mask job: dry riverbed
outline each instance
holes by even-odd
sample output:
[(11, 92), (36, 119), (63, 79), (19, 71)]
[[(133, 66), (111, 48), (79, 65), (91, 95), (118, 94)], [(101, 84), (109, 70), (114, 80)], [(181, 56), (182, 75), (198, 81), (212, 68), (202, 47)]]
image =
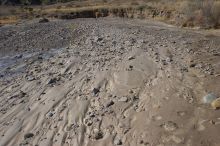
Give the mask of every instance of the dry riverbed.
[(40, 23), (36, 20), (19, 24), (0, 27), (0, 146), (28, 145), (33, 146), (110, 146), (114, 145), (137, 146), (219, 146), (220, 116), (219, 104), (220, 88), (220, 37), (195, 31), (177, 28), (158, 22), (111, 18), (102, 18), (98, 19), (79, 19), (64, 21), (56, 20), (45, 23)]

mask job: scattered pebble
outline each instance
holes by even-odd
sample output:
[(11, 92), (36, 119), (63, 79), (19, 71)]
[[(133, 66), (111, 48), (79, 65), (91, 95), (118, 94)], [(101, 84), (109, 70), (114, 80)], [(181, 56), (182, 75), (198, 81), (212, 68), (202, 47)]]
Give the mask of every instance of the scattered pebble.
[(169, 57), (167, 57), (166, 60), (167, 63), (169, 63), (173, 60)]
[(213, 125), (215, 125), (215, 121), (214, 120), (210, 120), (209, 123)]
[(167, 143), (171, 141), (176, 142), (174, 143), (179, 144), (183, 142), (184, 140), (184, 138), (181, 138), (175, 135), (166, 135), (165, 137), (165, 135), (161, 137), (162, 141), (165, 143)]
[(38, 56), (38, 59), (41, 60), (44, 58), (42, 56)]
[(103, 39), (104, 38), (95, 36), (94, 38), (94, 42), (99, 42), (103, 40)]
[(128, 60), (132, 60), (136, 58), (134, 56), (130, 56), (129, 58), (128, 56)]
[(178, 128), (177, 124), (171, 121), (169, 121), (163, 124), (162, 125), (162, 126), (165, 130), (171, 132), (169, 131), (173, 131), (177, 129)]
[(122, 145), (122, 143), (121, 139), (117, 138), (115, 138), (114, 141), (114, 145)]
[(105, 107), (109, 107), (113, 105), (115, 103), (111, 100), (107, 102)]
[(195, 67), (196, 65), (196, 63), (192, 63), (188, 66), (191, 68)]
[(90, 120), (87, 121), (87, 126), (90, 126), (94, 123)]
[(130, 67), (128, 68), (133, 69), (133, 66), (131, 65), (128, 66)]
[(25, 78), (29, 81), (32, 81), (36, 79), (32, 76), (28, 76)]
[(131, 94), (135, 93), (134, 92), (134, 91), (130, 89), (129, 92)]
[(51, 84), (56, 83), (57, 79), (55, 78), (53, 78), (49, 80), (48, 84)]
[(125, 96), (123, 97), (122, 97), (118, 100), (121, 102), (127, 102), (128, 100), (129, 99)]
[(49, 112), (48, 115), (48, 117), (52, 117), (54, 114), (51, 112)]
[(101, 91), (97, 88), (94, 88), (92, 92), (93, 92), (94, 95), (96, 95)]
[(154, 116), (151, 118), (155, 121), (157, 121), (162, 120), (162, 116)]
[(144, 142), (145, 141), (141, 140), (140, 139), (139, 144), (143, 144)]
[(198, 122), (197, 129), (199, 131), (203, 131), (207, 128), (202, 124), (205, 124), (203, 123), (208, 121), (206, 120), (201, 120)]
[(94, 137), (97, 141), (98, 140), (103, 138), (103, 132), (99, 131), (101, 130), (95, 129), (94, 130)]
[(175, 135), (174, 135), (171, 137), (173, 141), (177, 144), (179, 144), (183, 142), (185, 140), (182, 138), (180, 138)]
[(49, 19), (45, 18), (43, 18), (39, 20), (39, 23), (45, 23), (49, 22)]
[(21, 54), (16, 56), (15, 55), (15, 59), (19, 59), (23, 57), (23, 55)]
[(27, 94), (25, 92), (21, 91), (19, 93), (13, 96), (8, 97), (8, 99), (18, 98), (22, 98)]
[(28, 133), (24, 135), (24, 139), (32, 138), (34, 135), (33, 133)]
[(178, 116), (182, 116), (186, 115), (186, 112), (184, 111), (178, 111), (177, 114)]

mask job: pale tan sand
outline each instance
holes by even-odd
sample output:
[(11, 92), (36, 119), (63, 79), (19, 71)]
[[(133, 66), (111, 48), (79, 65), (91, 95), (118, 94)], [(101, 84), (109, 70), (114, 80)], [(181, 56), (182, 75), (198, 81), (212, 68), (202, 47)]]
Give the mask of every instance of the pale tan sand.
[(14, 146), (18, 145), (43, 146), (111, 146), (115, 145), (134, 146), (220, 146), (219, 134), (220, 128), (220, 110), (213, 110), (210, 104), (204, 104), (201, 99), (210, 92), (220, 95), (220, 66), (219, 62), (220, 44), (219, 37), (209, 38), (204, 34), (165, 25), (157, 22), (133, 20), (126, 20), (106, 18), (101, 20), (81, 19), (65, 22), (76, 25), (74, 33), (80, 34), (72, 40), (70, 44), (52, 57), (48, 59), (38, 59), (30, 58), (25, 62), (18, 63), (11, 70), (22, 64), (26, 65), (25, 72), (13, 78), (5, 75), (0, 81), (0, 146)]

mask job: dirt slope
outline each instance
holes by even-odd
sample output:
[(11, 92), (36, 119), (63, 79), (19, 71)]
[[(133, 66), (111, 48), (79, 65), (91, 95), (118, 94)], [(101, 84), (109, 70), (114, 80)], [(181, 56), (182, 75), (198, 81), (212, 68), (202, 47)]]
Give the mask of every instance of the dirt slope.
[(0, 62), (0, 146), (10, 145), (51, 146), (110, 146), (114, 145), (135, 146), (220, 146), (219, 134), (220, 128), (220, 110), (214, 110), (209, 103), (204, 103), (203, 99), (207, 97), (216, 98), (220, 96), (220, 41), (219, 37), (177, 28), (157, 22), (111, 18), (99, 19), (80, 19), (65, 21), (53, 21), (45, 23), (30, 22), (13, 26), (4, 26), (0, 28), (0, 51), (1, 55)]

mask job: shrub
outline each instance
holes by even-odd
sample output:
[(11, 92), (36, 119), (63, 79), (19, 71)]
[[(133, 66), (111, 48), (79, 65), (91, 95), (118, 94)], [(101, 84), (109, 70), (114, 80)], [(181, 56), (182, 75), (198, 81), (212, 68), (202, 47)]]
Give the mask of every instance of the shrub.
[(206, 28), (215, 28), (219, 26), (220, 24), (220, 2), (212, 0), (192, 0), (194, 1), (189, 1), (185, 4), (183, 8), (183, 12), (186, 16), (186, 19), (184, 23), (184, 26), (200, 26)]
[(55, 8), (57, 9), (61, 9), (61, 6), (60, 5)]
[(135, 1), (131, 2), (131, 5), (136, 6), (134, 5), (139, 5), (139, 3)]
[(142, 11), (147, 7), (145, 5), (140, 5), (140, 7), (139, 5), (137, 9), (140, 11)]

